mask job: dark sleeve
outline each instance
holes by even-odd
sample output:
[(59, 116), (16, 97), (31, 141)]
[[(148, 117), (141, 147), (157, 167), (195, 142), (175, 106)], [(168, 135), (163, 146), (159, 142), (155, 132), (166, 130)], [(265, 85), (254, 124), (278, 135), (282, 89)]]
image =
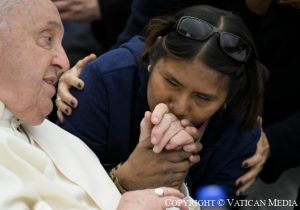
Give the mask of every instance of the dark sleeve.
[(253, 131), (245, 133), (241, 133), (238, 137), (235, 143), (233, 144), (224, 145), (227, 151), (227, 154), (223, 154), (224, 159), (226, 159), (226, 155), (230, 157), (222, 169), (216, 175), (213, 179), (213, 183), (215, 183), (222, 186), (226, 189), (228, 194), (228, 198), (236, 198), (236, 192), (238, 188), (235, 183), (237, 179), (243, 175), (249, 170), (242, 167), (243, 161), (250, 157), (254, 154), (256, 150), (256, 146), (259, 139), (260, 133), (259, 127), (256, 126)]
[(85, 142), (95, 153), (101, 160), (104, 153), (108, 137), (108, 116), (107, 91), (100, 74), (97, 70), (96, 62), (93, 62), (85, 67), (84, 71), (81, 75), (81, 78), (85, 83), (84, 91), (75, 90), (71, 91), (74, 96), (78, 99), (79, 103), (78, 107), (74, 110), (71, 116), (66, 116), (64, 122), (61, 126), (64, 129), (75, 135)]
[(271, 156), (266, 163), (260, 177), (264, 181), (269, 183), (275, 181), (280, 176), (282, 172), (286, 170), (300, 165), (300, 112), (297, 112), (285, 120), (274, 124), (266, 128), (265, 132), (269, 142), (271, 151)]
[(107, 51), (116, 41), (118, 36), (124, 28), (127, 20), (130, 14), (130, 7), (133, 0), (98, 0), (100, 7), (100, 13), (102, 17), (102, 21), (96, 21), (92, 22), (92, 30), (95, 37)]
[(242, 162), (253, 155), (255, 153), (258, 140), (260, 136), (260, 129), (257, 124), (251, 131), (246, 131), (242, 128), (240, 123), (231, 123), (221, 135), (220, 139), (214, 145), (209, 145), (209, 143), (214, 137), (214, 133), (219, 131), (213, 126), (209, 127), (205, 132), (204, 137), (201, 141), (203, 144), (203, 149), (200, 153), (200, 163), (196, 166), (192, 168), (193, 188), (193, 194), (199, 186), (210, 184), (214, 184), (219, 185), (225, 188), (229, 198), (236, 198), (235, 194), (237, 189), (235, 182), (239, 177), (245, 174), (249, 170), (242, 167)]

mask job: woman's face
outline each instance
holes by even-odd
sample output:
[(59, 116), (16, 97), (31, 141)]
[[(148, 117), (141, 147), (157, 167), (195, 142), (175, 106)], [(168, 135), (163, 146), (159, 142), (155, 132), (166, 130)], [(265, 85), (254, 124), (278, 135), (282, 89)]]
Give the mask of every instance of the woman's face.
[(164, 103), (168, 106), (170, 111), (180, 119), (188, 119), (197, 127), (207, 120), (222, 107), (227, 97), (228, 83), (228, 77), (221, 74), (203, 64), (199, 59), (195, 59), (192, 61), (185, 61), (168, 58), (162, 58), (156, 62), (151, 71), (148, 83), (147, 96), (148, 104), (152, 112), (157, 104)]

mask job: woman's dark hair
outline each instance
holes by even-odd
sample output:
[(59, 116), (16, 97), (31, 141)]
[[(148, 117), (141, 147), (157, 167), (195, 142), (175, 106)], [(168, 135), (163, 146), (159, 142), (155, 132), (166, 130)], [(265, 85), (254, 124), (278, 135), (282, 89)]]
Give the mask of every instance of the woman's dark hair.
[[(268, 75), (267, 70), (263, 65), (259, 63), (255, 45), (252, 37), (250, 33), (240, 17), (229, 12), (209, 6), (204, 5), (200, 5), (187, 8), (177, 13), (176, 15), (152, 19), (145, 30), (145, 50), (142, 57), (143, 61), (154, 65), (161, 58), (168, 57), (187, 60), (200, 59), (206, 65), (224, 75), (229, 77), (229, 85), (228, 96), (226, 100), (226, 105), (228, 107), (224, 110), (224, 114), (229, 117), (236, 118), (243, 116), (243, 127), (250, 130), (256, 124), (258, 115), (260, 115), (262, 111), (265, 81)], [(203, 20), (207, 22), (222, 31), (231, 33), (241, 38), (246, 44), (251, 49), (249, 55), (245, 61), (238, 61), (227, 55), (222, 49), (220, 45), (220, 33), (215, 33), (203, 41), (192, 39), (177, 33), (176, 26), (178, 22), (183, 16), (187, 16)]]

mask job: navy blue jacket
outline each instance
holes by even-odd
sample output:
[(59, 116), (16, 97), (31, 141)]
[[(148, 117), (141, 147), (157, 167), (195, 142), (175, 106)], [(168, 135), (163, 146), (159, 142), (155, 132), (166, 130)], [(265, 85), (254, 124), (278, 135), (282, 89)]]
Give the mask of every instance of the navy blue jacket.
[[(74, 96), (79, 100), (79, 106), (70, 117), (66, 117), (65, 121), (62, 127), (80, 138), (95, 152), (106, 169), (108, 169), (127, 159), (137, 144), (140, 130), (139, 125), (143, 117), (144, 113), (148, 108), (146, 95), (148, 75), (145, 67), (139, 59), (144, 47), (143, 42), (140, 37), (134, 37), (131, 41), (123, 45), (119, 48), (102, 55), (98, 59), (87, 66), (81, 76), (85, 83), (85, 87), (84, 91), (73, 91)], [(202, 139), (203, 149), (200, 153), (201, 159), (200, 163), (192, 167), (189, 176), (194, 190), (200, 185), (213, 183), (223, 185), (232, 196), (236, 191), (235, 180), (246, 171), (241, 166), (243, 160), (252, 155), (256, 149), (256, 145), (260, 135), (260, 131), (257, 126), (251, 133), (243, 130), (239, 121), (223, 119), (221, 111), (212, 117)]]

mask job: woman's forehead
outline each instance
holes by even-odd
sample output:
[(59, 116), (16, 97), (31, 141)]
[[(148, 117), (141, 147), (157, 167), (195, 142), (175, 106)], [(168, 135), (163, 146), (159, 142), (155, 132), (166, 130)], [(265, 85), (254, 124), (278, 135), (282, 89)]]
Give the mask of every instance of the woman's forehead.
[(170, 76), (175, 78), (178, 82), (182, 83), (186, 86), (196, 87), (196, 89), (201, 87), (201, 89), (206, 88), (216, 89), (223, 88), (227, 85), (228, 78), (215, 70), (207, 66), (202, 62), (198, 59), (190, 60), (189, 61), (185, 60), (170, 59), (166, 58), (167, 59), (161, 59), (157, 62), (156, 66), (157, 70), (158, 70), (166, 76)]

